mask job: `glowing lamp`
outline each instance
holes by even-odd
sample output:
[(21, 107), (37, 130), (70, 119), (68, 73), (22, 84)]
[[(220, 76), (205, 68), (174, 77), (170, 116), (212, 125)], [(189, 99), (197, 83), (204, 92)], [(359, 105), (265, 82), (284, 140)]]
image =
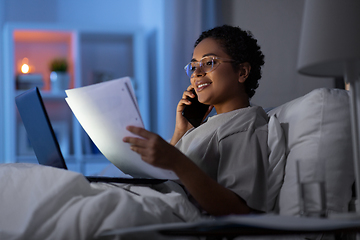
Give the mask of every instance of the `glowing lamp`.
[(30, 67), (28, 63), (29, 62), (28, 58), (23, 58), (22, 61), (21, 70), (20, 68), (21, 72), (21, 73), (26, 74), (30, 72)]
[(44, 84), (42, 75), (40, 74), (35, 74), (34, 72), (35, 68), (34, 67), (29, 65), (29, 59), (24, 57), (19, 65), (20, 67), (19, 69), (20, 71), (16, 78), (16, 85), (17, 89), (23, 90), (31, 88), (36, 86), (40, 88), (42, 88)]
[(23, 64), (21, 67), (21, 72), (25, 74), (29, 72), (30, 68), (28, 64)]

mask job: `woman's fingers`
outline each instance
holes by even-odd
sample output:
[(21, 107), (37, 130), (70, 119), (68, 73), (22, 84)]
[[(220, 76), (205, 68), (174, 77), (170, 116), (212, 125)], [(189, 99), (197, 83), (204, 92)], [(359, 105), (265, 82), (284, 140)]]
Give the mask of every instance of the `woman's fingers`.
[(169, 168), (170, 164), (168, 163), (171, 158), (168, 153), (170, 147), (173, 147), (156, 134), (141, 128), (132, 126), (128, 126), (127, 129), (134, 134), (140, 137), (125, 137), (122, 141), (129, 143), (131, 150), (135, 152), (140, 155), (142, 159), (152, 165), (165, 168)]
[(179, 103), (181, 105), (190, 105), (191, 103), (191, 101), (189, 99), (185, 98), (184, 98), (180, 100)]
[(187, 87), (187, 91), (191, 92), (194, 88), (192, 85), (190, 85)]
[(194, 89), (191, 84), (187, 89), (187, 90), (183, 92), (182, 100), (183, 99), (187, 99), (188, 97), (193, 98), (195, 97), (195, 93), (194, 95), (193, 90)]
[(123, 141), (129, 143), (134, 147), (146, 148), (149, 147), (154, 147), (155, 143), (161, 139), (157, 134), (150, 132), (142, 128), (137, 127), (133, 126), (127, 126), (126, 129), (132, 133), (142, 138), (134, 137), (124, 137)]
[(194, 98), (195, 96), (196, 95), (192, 92), (193, 88), (191, 85), (187, 88), (187, 90), (183, 92), (183, 94), (182, 98), (179, 102), (178, 107), (178, 111), (180, 110), (182, 111), (184, 107), (184, 105), (191, 105), (191, 100), (190, 102), (189, 98)]
[(132, 145), (130, 147), (131, 150), (141, 155), (145, 154), (144, 153), (144, 149), (143, 148)]
[(137, 146), (142, 147), (146, 146), (146, 140), (135, 137), (127, 137), (123, 138), (123, 141), (132, 145), (133, 146)]
[(140, 136), (147, 139), (148, 138), (152, 136), (154, 134), (150, 132), (143, 128), (134, 126), (127, 126), (126, 129), (132, 133), (136, 135)]
[(123, 138), (123, 141), (130, 144), (131, 146), (131, 148), (134, 152), (134, 149), (141, 148), (145, 148), (147, 145), (147, 140), (151, 134), (146, 130), (145, 129), (133, 126), (130, 126), (126, 127), (127, 130), (136, 135), (141, 137), (142, 138), (136, 137), (132, 137), (128, 136)]

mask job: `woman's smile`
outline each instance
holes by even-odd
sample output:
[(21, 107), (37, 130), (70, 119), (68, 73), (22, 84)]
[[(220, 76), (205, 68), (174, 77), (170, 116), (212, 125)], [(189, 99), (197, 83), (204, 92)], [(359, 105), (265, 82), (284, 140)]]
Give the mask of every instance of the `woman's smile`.
[(207, 87), (212, 83), (210, 82), (205, 82), (201, 83), (198, 83), (197, 86), (197, 90), (196, 88), (197, 92), (203, 91), (202, 90)]

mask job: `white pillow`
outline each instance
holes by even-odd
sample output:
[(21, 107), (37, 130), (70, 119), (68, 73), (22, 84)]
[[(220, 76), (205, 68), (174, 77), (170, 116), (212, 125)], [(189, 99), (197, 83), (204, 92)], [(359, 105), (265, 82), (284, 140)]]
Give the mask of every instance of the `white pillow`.
[(267, 205), (267, 212), (271, 212), (274, 211), (275, 204), (281, 187), (283, 183), (284, 175), (284, 171), (286, 160), (286, 141), (284, 132), (276, 115), (272, 115), (269, 120), (268, 127), (268, 137), (269, 157), (268, 180)]
[(350, 116), (349, 105), (349, 95), (347, 91), (338, 89), (330, 89), (323, 88), (314, 90), (306, 95), (289, 102), (270, 111), (269, 116), (276, 115), (280, 122), (285, 132), (287, 149), (287, 156), (284, 181), (279, 194), (278, 208), (281, 215), (299, 215), (300, 210), (299, 206), (298, 189), (295, 165), (296, 160), (319, 161), (325, 161), (325, 179), (326, 189), (327, 209), (333, 212), (343, 212), (348, 210), (348, 204), (351, 199), (352, 191), (351, 187), (354, 181), (354, 175), (352, 155), (352, 146)]

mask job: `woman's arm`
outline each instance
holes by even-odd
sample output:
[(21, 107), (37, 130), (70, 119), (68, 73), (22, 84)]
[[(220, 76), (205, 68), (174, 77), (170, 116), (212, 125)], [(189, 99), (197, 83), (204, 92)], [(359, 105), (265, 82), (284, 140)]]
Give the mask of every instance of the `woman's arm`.
[(232, 191), (222, 186), (212, 179), (206, 174), (196, 165), (190, 160), (185, 156), (186, 159), (184, 159), (177, 169), (173, 170), (181, 180), (184, 185), (191, 194), (200, 205), (205, 211), (212, 215), (217, 216), (232, 214), (246, 214), (250, 213), (251, 209), (247, 205), (244, 200)]
[(205, 211), (212, 215), (245, 214), (250, 213), (251, 209), (247, 205), (240, 197), (230, 190), (222, 186), (212, 179), (187, 157), (176, 148), (169, 144), (158, 135), (141, 128), (130, 126), (126, 129), (143, 138), (129, 137), (125, 137), (124, 141), (131, 144), (131, 149), (141, 155), (143, 160), (154, 166), (174, 171), (186, 188)]

